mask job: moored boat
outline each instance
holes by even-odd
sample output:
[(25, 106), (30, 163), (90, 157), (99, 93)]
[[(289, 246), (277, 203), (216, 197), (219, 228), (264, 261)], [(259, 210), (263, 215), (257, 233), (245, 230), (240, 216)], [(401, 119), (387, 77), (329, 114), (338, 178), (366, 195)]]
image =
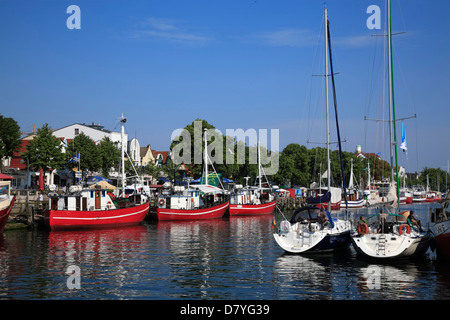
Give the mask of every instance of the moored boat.
[(263, 185), (262, 179), (264, 174), (264, 170), (260, 162), (260, 147), (258, 142), (258, 186), (249, 186), (248, 183), (248, 177), (246, 177), (247, 181), (247, 186), (243, 187), (240, 185), (236, 186), (236, 192), (230, 196), (230, 201), (229, 212), (230, 216), (241, 215), (249, 215), (272, 214), (276, 205), (276, 201), (269, 183), (267, 180), (267, 187)]
[(0, 181), (0, 235), (4, 230), (10, 214), (16, 198), (16, 195), (11, 195), (11, 185), (10, 181)]
[(126, 179), (124, 167), (124, 150), (125, 146), (124, 137), (124, 124), (127, 120), (123, 116), (119, 119), (122, 125), (121, 149), (122, 147), (122, 192), (120, 196), (116, 198), (105, 189), (98, 185), (94, 188), (86, 187), (79, 185), (70, 186), (68, 193), (63, 194), (59, 194), (52, 189), (48, 195), (49, 199), (49, 208), (44, 211), (45, 224), (53, 230), (70, 229), (106, 228), (136, 225), (142, 222), (146, 216), (149, 210), (148, 196), (145, 193), (135, 192), (131, 195), (126, 195), (125, 189)]
[(450, 220), (449, 218), (450, 214), (446, 211), (450, 202), (450, 191), (446, 197), (442, 199), (441, 206), (431, 210), (430, 219), (432, 224), (431, 231), (433, 235), (434, 239), (432, 249), (435, 249), (438, 259), (446, 260), (450, 260)]
[(189, 186), (186, 188), (183, 186), (176, 186), (171, 188), (169, 183), (158, 198), (158, 206), (156, 210), (156, 218), (161, 221), (166, 220), (193, 220), (214, 219), (223, 217), (229, 209), (229, 196), (226, 191), (215, 186), (209, 185), (208, 180), (208, 162), (207, 139), (207, 132), (205, 128), (204, 139), (205, 146), (203, 163), (204, 167), (203, 178), (204, 176), (203, 184)]
[[(325, 206), (332, 207), (333, 202), (338, 210), (340, 206), (342, 188), (332, 188), (330, 185), (330, 173), (329, 140), (327, 146), (327, 166), (328, 186), (326, 190), (317, 189), (318, 193), (307, 199), (308, 206), (297, 209), (289, 220), (285, 218), (279, 224), (273, 235), (278, 245), (287, 252), (294, 253), (305, 253), (333, 251), (346, 248), (350, 245), (352, 224), (348, 217), (347, 210), (345, 219), (337, 219), (332, 217), (329, 210), (324, 209)], [(327, 7), (324, 11), (325, 54), (326, 100), (327, 122), (329, 113), (328, 88), (328, 73), (332, 79), (336, 125), (339, 149), (342, 179), (342, 185), (345, 189), (345, 179), (338, 119), (337, 112), (337, 108), (332, 61), (331, 52), (332, 54), (329, 24), (327, 13)], [(346, 191), (344, 188), (344, 199), (346, 202), (347, 196)], [(330, 73), (328, 70), (328, 62), (330, 63)], [(328, 52), (330, 56), (328, 60)], [(315, 206), (311, 205), (314, 202)]]
[(421, 230), (412, 224), (408, 217), (409, 211), (405, 211), (404, 214), (393, 214), (381, 213), (368, 217), (368, 223), (358, 223), (357, 232), (352, 237), (352, 243), (359, 256), (372, 259), (388, 259), (409, 258), (421, 255), (428, 249), (430, 240), (430, 234)]
[(281, 248), (290, 253), (308, 253), (333, 251), (348, 248), (351, 242), (351, 221), (332, 218), (330, 212), (315, 206), (307, 206), (296, 210), (290, 219), (281, 221), (274, 235), (275, 240)]

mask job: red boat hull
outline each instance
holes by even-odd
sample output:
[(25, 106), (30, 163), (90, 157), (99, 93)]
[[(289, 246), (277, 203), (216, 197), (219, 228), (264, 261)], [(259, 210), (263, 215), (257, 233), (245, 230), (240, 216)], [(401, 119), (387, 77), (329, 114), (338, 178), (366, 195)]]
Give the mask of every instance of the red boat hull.
[(157, 208), (157, 219), (161, 221), (176, 220), (197, 220), (210, 219), (221, 218), (225, 214), (229, 207), (229, 201), (225, 202), (225, 203), (215, 206), (207, 208), (190, 210), (175, 209)]
[(49, 210), (45, 212), (45, 217), (46, 223), (52, 230), (71, 229), (88, 229), (105, 228), (136, 225), (143, 221), (149, 210), (149, 204), (148, 202), (144, 204), (132, 207), (111, 210), (93, 211), (80, 211), (58, 210)]
[(3, 233), (11, 211), (15, 201), (16, 197), (16, 195), (15, 194), (9, 206), (6, 208), (0, 211), (0, 233)]
[[(338, 203), (331, 203), (331, 210), (340, 210), (341, 206), (341, 202), (336, 202)], [(315, 206), (322, 209), (327, 210), (328, 210), (328, 203), (319, 203), (321, 204), (316, 204)]]
[(274, 210), (276, 205), (276, 201), (275, 200), (271, 202), (258, 205), (248, 205), (230, 204), (229, 209), (230, 216), (239, 215), (252, 215), (269, 214), (273, 213)]

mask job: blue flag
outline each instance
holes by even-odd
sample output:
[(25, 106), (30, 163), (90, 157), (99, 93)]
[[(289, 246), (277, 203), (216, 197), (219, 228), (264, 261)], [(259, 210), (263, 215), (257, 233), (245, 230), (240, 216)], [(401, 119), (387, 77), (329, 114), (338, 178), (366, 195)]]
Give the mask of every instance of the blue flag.
[(400, 146), (400, 150), (401, 148), (405, 154), (407, 154), (407, 150), (406, 135), (404, 125), (402, 122), (402, 142)]

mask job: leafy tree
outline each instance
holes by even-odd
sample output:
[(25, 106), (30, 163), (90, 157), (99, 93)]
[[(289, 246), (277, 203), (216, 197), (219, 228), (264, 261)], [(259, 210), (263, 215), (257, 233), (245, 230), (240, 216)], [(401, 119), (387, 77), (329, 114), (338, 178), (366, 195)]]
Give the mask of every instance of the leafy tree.
[(101, 141), (99, 145), (97, 146), (101, 160), (101, 164), (102, 174), (105, 178), (109, 178), (109, 172), (111, 167), (113, 167), (119, 163), (121, 157), (121, 153), (112, 141), (108, 137), (104, 137)]
[(279, 172), (274, 176), (275, 180), (282, 184), (285, 183), (292, 185), (290, 186), (298, 185), (305, 186), (309, 185), (310, 179), (310, 174), (309, 153), (306, 147), (295, 143), (291, 143), (283, 149), (280, 156), (279, 165)]
[(93, 140), (83, 133), (81, 133), (75, 137), (75, 139), (68, 144), (67, 161), (69, 160), (79, 153), (80, 155), (80, 168), (83, 173), (83, 179), (85, 176), (85, 171), (98, 171), (102, 166), (102, 161), (100, 151), (99, 149)]
[(20, 127), (14, 119), (10, 118), (4, 117), (0, 114), (0, 169), (2, 165), (2, 160), (7, 157), (12, 157), (14, 152), (18, 151), (20, 147)]
[(28, 160), (30, 168), (34, 170), (43, 169), (44, 173), (49, 170), (60, 169), (66, 163), (65, 155), (63, 151), (64, 147), (60, 139), (56, 138), (47, 124), (44, 124), (43, 127), (37, 130), (37, 135), (29, 143), (26, 148), (24, 158)]

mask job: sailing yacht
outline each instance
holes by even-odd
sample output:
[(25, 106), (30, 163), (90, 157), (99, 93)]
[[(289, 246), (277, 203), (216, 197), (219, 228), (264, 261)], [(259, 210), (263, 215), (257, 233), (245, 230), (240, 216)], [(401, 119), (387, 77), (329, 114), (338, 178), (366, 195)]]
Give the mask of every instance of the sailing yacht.
[[(381, 211), (368, 219), (367, 223), (359, 223), (356, 231), (352, 238), (353, 245), (359, 256), (372, 259), (395, 259), (420, 255), (426, 251), (429, 245), (430, 233), (422, 231), (420, 227), (416, 228), (409, 219), (409, 211), (400, 212), (400, 205), (397, 201), (398, 207), (392, 206), (392, 210), (396, 210), (396, 213), (386, 213)], [(393, 73), (392, 60), (392, 39), (391, 16), (391, 1), (387, 0), (388, 12), (388, 40), (389, 62), (389, 109), (390, 124), (393, 128), (393, 133), (390, 129), (391, 155), (393, 154), (392, 145), (394, 149), (396, 164), (395, 163), (396, 174), (397, 200), (399, 197), (399, 181), (397, 153), (396, 125), (394, 95)], [(395, 183), (392, 178), (391, 184)], [(391, 167), (395, 166), (391, 163)]]
[(353, 170), (353, 159), (351, 159), (351, 164), (350, 179), (349, 184), (347, 190), (347, 201), (345, 201), (345, 198), (341, 203), (341, 208), (359, 208), (363, 207), (366, 203), (366, 200), (365, 200), (361, 191), (359, 187), (355, 187), (353, 182), (355, 178)]
[[(347, 219), (337, 219), (332, 217), (330, 211), (316, 206), (308, 206), (297, 209), (289, 220), (285, 218), (280, 223), (274, 235), (274, 237), (278, 245), (287, 252), (297, 253), (326, 252), (346, 248), (351, 244), (351, 222)], [(325, 26), (324, 30), (325, 36), (325, 72), (327, 127), (328, 132), (329, 122), (328, 79), (329, 75), (328, 68), (328, 52), (330, 55), (331, 75), (332, 79), (336, 116), (336, 123), (341, 159), (341, 170), (344, 178), (343, 172), (342, 155), (338, 122), (337, 117), (336, 97), (334, 87), (334, 81), (331, 54), (331, 45), (329, 23), (327, 13), (327, 7), (324, 11), (325, 19)], [(327, 133), (327, 151), (328, 173), (330, 172), (329, 149), (330, 145), (329, 140), (329, 136)], [(330, 179), (328, 176), (328, 190), (331, 200), (330, 183)], [(327, 202), (330, 208), (331, 204), (329, 199)], [(342, 184), (345, 186), (345, 177)], [(344, 189), (345, 197), (346, 193)]]

